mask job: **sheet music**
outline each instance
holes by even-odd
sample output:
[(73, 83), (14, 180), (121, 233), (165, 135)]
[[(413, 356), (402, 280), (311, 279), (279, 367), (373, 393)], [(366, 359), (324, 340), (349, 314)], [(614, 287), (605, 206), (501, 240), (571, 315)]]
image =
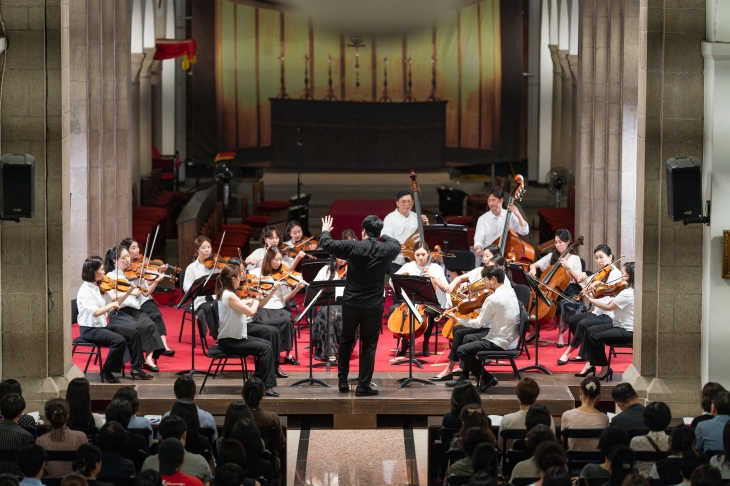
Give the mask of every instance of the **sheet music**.
[(335, 287), (335, 298), (336, 300), (340, 298), (344, 295), (344, 287)]

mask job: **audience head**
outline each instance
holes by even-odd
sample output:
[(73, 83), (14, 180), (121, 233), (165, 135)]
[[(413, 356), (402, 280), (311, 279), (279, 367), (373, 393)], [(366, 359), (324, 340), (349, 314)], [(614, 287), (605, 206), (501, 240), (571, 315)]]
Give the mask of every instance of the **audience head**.
[(704, 464), (696, 468), (692, 473), (690, 478), (691, 482), (691, 486), (720, 486), (722, 482), (722, 476), (720, 470), (708, 464)]
[(102, 451), (121, 452), (127, 447), (129, 440), (128, 435), (123, 425), (118, 422), (112, 421), (107, 421), (98, 432), (96, 443)]
[(633, 450), (629, 446), (621, 445), (614, 448), (609, 455), (610, 465), (610, 477), (609, 482), (611, 486), (621, 486), (627, 475), (631, 473), (635, 466), (635, 455)]
[[(701, 406), (704, 412), (711, 413), (711, 409), (713, 400), (716, 394), (721, 391), (725, 391), (725, 388), (721, 384), (714, 382), (707, 382), (703, 387), (701, 394)], [(0, 382), (0, 388), (2, 385)]]
[(246, 405), (252, 409), (258, 408), (259, 404), (263, 397), (265, 392), (265, 385), (261, 379), (257, 377), (251, 377), (245, 382), (242, 392), (242, 396)]
[(639, 400), (636, 392), (630, 383), (620, 383), (613, 388), (612, 393), (612, 398), (619, 406), (622, 410), (626, 407), (635, 403)]
[(174, 394), (178, 400), (185, 399), (194, 400), (196, 393), (196, 385), (192, 378), (186, 375), (182, 375), (176, 379), (174, 386)]
[(67, 401), (61, 398), (57, 398), (46, 401), (44, 408), (44, 414), (50, 423), (53, 430), (54, 429), (59, 429), (65, 426), (69, 417), (70, 410)]
[(2, 473), (0, 476), (0, 486), (19, 486), (19, 481), (18, 477), (14, 474), (6, 473)]
[(370, 215), (363, 219), (362, 228), (365, 234), (369, 237), (376, 238), (380, 237), (383, 229), (383, 221), (375, 215)]
[(122, 399), (128, 401), (132, 408), (132, 414), (134, 415), (138, 412), (140, 404), (139, 399), (137, 393), (135, 389), (131, 387), (121, 387), (114, 393), (113, 399)]
[(115, 421), (121, 424), (126, 429), (129, 425), (129, 423), (133, 414), (132, 406), (127, 400), (121, 399), (113, 399), (105, 409), (106, 421)]
[(556, 441), (555, 435), (552, 429), (547, 425), (541, 424), (537, 424), (527, 432), (525, 440), (525, 446), (529, 452), (534, 452), (541, 443), (549, 441)]
[(684, 480), (690, 480), (693, 472), (696, 468), (704, 464), (708, 464), (709, 462), (706, 456), (701, 452), (694, 449), (691, 449), (684, 453), (680, 461), (680, 472)]
[(464, 436), (460, 439), (459, 444), (460, 449), (462, 450), (467, 457), (473, 457), (475, 449), (479, 444), (488, 443), (493, 444), (493, 435), (480, 427), (472, 427), (467, 430)]
[(151, 469), (147, 469), (139, 472), (135, 479), (135, 486), (162, 486), (162, 480), (160, 472), (156, 470)]
[(572, 486), (571, 478), (566, 468), (558, 466), (553, 466), (546, 471), (543, 477), (542, 486)]
[(533, 379), (529, 377), (524, 377), (516, 384), (516, 394), (521, 405), (533, 405), (539, 396), (540, 388), (537, 382)]
[(465, 405), (472, 404), (481, 405), (481, 398), (474, 385), (470, 381), (458, 385), (453, 389), (451, 397), (451, 413), (458, 416)]
[(174, 438), (184, 443), (187, 430), (186, 422), (181, 417), (174, 415), (169, 415), (161, 420), (158, 429), (159, 434), (162, 439)]
[(70, 472), (64, 476), (60, 483), (61, 486), (88, 486), (88, 482), (84, 476), (77, 472)]
[(643, 414), (643, 419), (646, 426), (650, 431), (659, 432), (666, 430), (671, 421), (671, 412), (666, 403), (657, 401), (649, 403), (645, 408)]
[(497, 486), (496, 478), (483, 471), (481, 471), (474, 474), (469, 481), (468, 486)]
[(247, 471), (247, 457), (245, 449), (240, 441), (235, 439), (224, 439), (220, 444), (218, 450), (217, 463), (220, 465), (231, 464), (235, 464), (243, 469), (244, 473)]
[[(693, 427), (688, 426), (685, 424), (680, 424), (672, 429), (670, 437), (671, 449), (673, 455), (682, 456), (684, 453), (693, 448), (695, 441), (695, 432)], [(730, 428), (725, 427), (723, 436), (724, 449), (730, 451)]]
[(547, 441), (540, 444), (535, 451), (533, 455), (535, 461), (542, 475), (552, 467), (567, 468), (567, 455), (565, 450), (560, 442), (554, 441)]
[(86, 478), (91, 478), (95, 479), (101, 468), (101, 451), (96, 445), (90, 444), (83, 444), (77, 449), (75, 459), (72, 464), (73, 470), (78, 472)]
[(10, 393), (16, 393), (22, 395), (22, 388), (20, 384), (17, 380), (13, 379), (7, 379), (0, 382), (0, 399), (6, 395)]
[(621, 486), (650, 486), (649, 481), (645, 477), (640, 474), (632, 473), (627, 475), (623, 482)]
[(162, 441), (158, 448), (159, 470), (161, 475), (166, 476), (173, 475), (179, 468), (183, 461), (185, 453), (185, 448), (179, 440), (172, 438)]
[[(245, 402), (237, 401), (230, 403), (226, 411), (223, 429), (223, 437), (230, 438), (232, 433), (233, 428), (237, 422), (243, 419), (248, 419), (254, 421), (253, 416), (248, 405)], [(253, 378), (249, 378), (248, 382)]]
[(193, 401), (189, 399), (179, 399), (174, 403), (170, 413), (171, 416), (177, 416), (181, 418), (185, 421), (187, 429), (186, 442), (185, 446), (189, 451), (193, 451), (197, 449), (199, 445), (199, 441), (200, 425), (197, 407)]
[(0, 400), (0, 412), (5, 420), (14, 420), (20, 417), (25, 409), (26, 405), (22, 396), (17, 393), (9, 393)]
[(588, 377), (582, 381), (580, 386), (581, 402), (585, 404), (587, 402), (592, 404), (596, 402), (600, 397), (600, 393), (601, 389), (600, 381), (595, 377)]
[(259, 431), (253, 420), (247, 419), (239, 420), (234, 426), (230, 438), (237, 440), (244, 446), (247, 456), (257, 455), (263, 451), (264, 449)]
[(494, 443), (494, 437), (491, 431), (491, 423), (481, 406), (474, 404), (470, 404), (463, 407), (459, 417), (462, 423), (460, 430), (454, 435), (463, 437), (468, 430), (475, 427), (481, 428), (491, 436), (490, 442)]
[(475, 448), (472, 457), (472, 462), (474, 466), (474, 472), (483, 471), (495, 478), (498, 474), (498, 455), (496, 450), (492, 443), (479, 443)]
[(88, 380), (84, 378), (74, 378), (68, 385), (65, 398), (70, 410), (70, 414), (67, 423), (69, 427), (77, 426), (81, 427), (85, 426), (94, 425), (94, 419), (91, 411), (90, 388)]
[(730, 415), (730, 392), (724, 391), (719, 391), (713, 399), (713, 415)]
[(542, 424), (550, 427), (552, 423), (550, 412), (546, 406), (542, 404), (533, 404), (527, 411), (525, 421), (526, 430), (529, 431), (538, 424)]
[(25, 477), (35, 477), (42, 472), (47, 459), (47, 455), (44, 449), (40, 445), (34, 444), (29, 444), (19, 449), (16, 458), (19, 467)]
[(215, 486), (240, 486), (243, 484), (245, 476), (245, 471), (240, 465), (233, 463), (219, 463), (222, 464), (218, 466), (215, 471)]
[(622, 426), (611, 425), (602, 431), (598, 443), (598, 449), (600, 450), (604, 457), (608, 458), (613, 448), (620, 445), (629, 446), (630, 444), (630, 439), (626, 430)]

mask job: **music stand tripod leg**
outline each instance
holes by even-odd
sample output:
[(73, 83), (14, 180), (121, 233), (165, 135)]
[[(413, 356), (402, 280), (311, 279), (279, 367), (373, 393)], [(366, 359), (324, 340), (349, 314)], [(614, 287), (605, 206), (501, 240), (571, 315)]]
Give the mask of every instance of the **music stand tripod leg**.
[[(527, 366), (518, 370), (518, 372), (533, 371), (538, 371), (552, 376), (554, 374), (543, 366), (539, 364), (539, 359), (538, 355), (539, 351), (539, 344), (540, 340), (539, 337), (540, 333), (539, 314), (539, 299), (535, 293), (534, 301), (535, 305), (535, 364)], [(528, 327), (529, 325), (529, 319), (528, 321)]]
[(422, 370), (423, 368), (419, 361), (413, 358), (413, 351), (415, 347), (414, 325), (415, 317), (411, 311), (410, 320), (410, 347), (411, 347), (409, 360), (409, 376), (406, 378), (402, 378), (396, 381), (399, 383), (398, 389), (404, 388), (413, 382), (430, 385), (435, 385), (435, 383), (429, 381), (416, 378), (413, 377), (413, 362), (415, 361)]
[(195, 340), (196, 334), (195, 330), (196, 322), (197, 318), (195, 310), (194, 299), (193, 300), (192, 308), (191, 331), (191, 367), (189, 370), (185, 370), (175, 373), (177, 375), (187, 375), (191, 378), (196, 375), (202, 375), (207, 377), (211, 376), (215, 377), (215, 374), (210, 372), (200, 371), (195, 369)]
[(309, 373), (309, 377), (288, 385), (290, 387), (298, 386), (305, 383), (309, 383), (311, 385), (316, 384), (330, 388), (332, 387), (323, 381), (313, 377), (313, 335), (312, 328), (313, 321), (310, 325), (310, 342)]

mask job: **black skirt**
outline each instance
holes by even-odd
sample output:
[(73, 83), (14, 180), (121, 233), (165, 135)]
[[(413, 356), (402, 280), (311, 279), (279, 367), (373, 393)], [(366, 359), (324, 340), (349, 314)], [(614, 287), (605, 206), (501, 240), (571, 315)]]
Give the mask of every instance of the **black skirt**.
[(311, 328), (312, 336), (312, 341), (315, 348), (315, 359), (322, 361), (326, 361), (331, 357), (337, 355), (338, 349), (337, 345), (342, 331), (342, 309), (340, 305), (333, 305), (329, 307), (329, 327), (327, 317), (327, 306), (320, 306), (317, 314), (313, 320)]
[(117, 325), (135, 328), (139, 333), (142, 344), (142, 351), (149, 352), (160, 350), (165, 350), (159, 333), (155, 324), (146, 313), (131, 307), (123, 307), (118, 311), (110, 313), (110, 323)]

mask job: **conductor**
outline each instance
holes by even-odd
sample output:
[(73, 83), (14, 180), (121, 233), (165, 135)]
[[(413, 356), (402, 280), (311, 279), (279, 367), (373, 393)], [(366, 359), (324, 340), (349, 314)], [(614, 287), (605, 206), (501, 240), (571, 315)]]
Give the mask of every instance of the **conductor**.
[(383, 222), (377, 216), (369, 215), (362, 221), (362, 240), (333, 240), (330, 233), (333, 228), (333, 220), (329, 215), (322, 219), (322, 234), (319, 241), (320, 247), (337, 258), (348, 261), (348, 271), (342, 301), (343, 326), (339, 342), (338, 387), (340, 392), (345, 393), (349, 391), (348, 380), (350, 359), (359, 326), (362, 349), (360, 357), (358, 383), (355, 396), (377, 396), (379, 391), (371, 389), (370, 385), (373, 374), (376, 349), (382, 323), (384, 295), (384, 277), (390, 268), (390, 264), (400, 252), (400, 241), (382, 234)]

